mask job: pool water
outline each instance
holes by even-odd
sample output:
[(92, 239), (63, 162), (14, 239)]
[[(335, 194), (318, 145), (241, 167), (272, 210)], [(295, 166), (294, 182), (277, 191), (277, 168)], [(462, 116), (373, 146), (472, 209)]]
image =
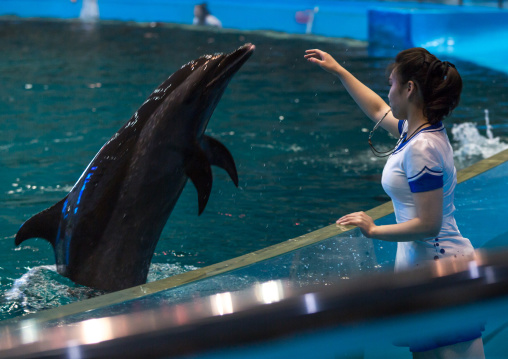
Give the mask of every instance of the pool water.
[[(367, 135), (373, 125), (361, 112), (335, 78), (305, 61), (303, 57), (305, 49), (318, 47), (333, 54), (364, 82), (386, 98), (388, 87), (383, 71), (390, 59), (369, 57), (366, 43), (351, 40), (296, 36), (275, 33), (196, 29), (188, 26), (115, 23), (82, 24), (78, 22), (7, 19), (0, 20), (0, 43), (3, 49), (0, 68), (3, 85), (0, 89), (2, 135), (0, 141), (0, 288), (2, 295), (0, 318), (6, 318), (82, 299), (95, 293), (74, 288), (71, 282), (53, 272), (54, 257), (49, 243), (35, 238), (14, 248), (14, 237), (20, 225), (28, 218), (63, 198), (99, 149), (133, 114), (155, 87), (185, 63), (204, 54), (231, 51), (247, 42), (256, 44), (256, 52), (231, 81), (208, 126), (207, 134), (220, 140), (231, 152), (238, 168), (239, 188), (235, 187), (224, 170), (215, 167), (212, 193), (205, 212), (198, 217), (196, 192), (191, 183), (186, 187), (164, 230), (155, 252), (150, 281), (221, 261), (263, 248), (329, 225), (344, 213), (368, 209), (388, 200), (379, 183), (384, 160), (373, 157), (367, 145)], [(450, 138), (455, 125), (458, 166), (464, 167), (479, 159), (492, 148), (501, 150), (508, 141), (508, 75), (457, 60), (465, 85), (461, 105), (447, 121)], [(376, 144), (388, 146), (396, 141), (379, 131), (374, 138)], [(486, 137), (485, 109), (488, 109), (493, 140)], [(477, 145), (474, 151), (467, 148)]]

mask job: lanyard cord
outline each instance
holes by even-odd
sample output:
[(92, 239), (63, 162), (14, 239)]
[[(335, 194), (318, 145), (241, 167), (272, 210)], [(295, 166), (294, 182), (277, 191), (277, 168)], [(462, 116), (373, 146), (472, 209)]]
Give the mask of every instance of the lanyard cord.
[(407, 132), (403, 135), (400, 136), (395, 146), (391, 150), (385, 151), (380, 151), (375, 148), (372, 143), (371, 139), (375, 131), (391, 110), (390, 108), (379, 121), (375, 125), (369, 135), (368, 142), (372, 152), (376, 156), (380, 158), (390, 156), (398, 147), (401, 143), (409, 141), (420, 129), (429, 123), (428, 121), (422, 124), (407, 138)]
[(409, 137), (405, 138), (404, 138), (402, 142), (406, 142), (410, 140), (414, 135), (416, 135), (421, 128), (428, 124), (431, 124), (428, 121), (424, 123), (419, 126)]
[(389, 109), (384, 115), (374, 126), (372, 130), (369, 135), (368, 142), (372, 152), (375, 156), (380, 157), (386, 157), (392, 154), (401, 141), (402, 136), (401, 138), (400, 136), (399, 140), (394, 148), (390, 150), (386, 151), (380, 151), (375, 148), (372, 143), (371, 138), (372, 138), (374, 133), (381, 123), (385, 118), (391, 111), (391, 109)]

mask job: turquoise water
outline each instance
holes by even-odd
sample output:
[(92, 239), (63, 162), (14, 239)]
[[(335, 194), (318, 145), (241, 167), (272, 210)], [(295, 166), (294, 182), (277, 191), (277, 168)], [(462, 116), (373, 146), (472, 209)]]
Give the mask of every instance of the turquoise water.
[[(0, 43), (3, 49), (0, 70), (3, 85), (0, 89), (2, 135), (0, 139), (0, 281), (3, 298), (0, 319), (86, 298), (94, 292), (75, 289), (72, 283), (53, 272), (54, 257), (50, 246), (44, 240), (30, 240), (15, 249), (14, 236), (22, 222), (64, 197), (98, 150), (132, 115), (154, 88), (186, 62), (207, 53), (229, 52), (246, 42), (253, 42), (257, 48), (254, 55), (233, 79), (210, 121), (207, 133), (223, 142), (230, 150), (237, 164), (240, 186), (236, 189), (224, 171), (214, 167), (214, 186), (206, 211), (198, 218), (196, 192), (192, 185), (187, 186), (169, 220), (155, 252), (150, 280), (208, 265), (256, 250), (326, 226), (346, 212), (369, 209), (388, 200), (379, 183), (383, 161), (371, 156), (367, 143), (367, 134), (372, 126), (333, 77), (303, 60), (304, 49), (319, 47), (341, 58), (352, 72), (385, 97), (389, 88), (383, 74), (389, 59), (368, 57), (366, 43), (345, 40), (290, 36), (258, 32), (208, 31), (174, 26), (154, 27), (120, 23), (100, 23), (93, 27), (76, 22), (23, 21), (6, 19), (0, 22)], [(465, 86), (462, 103), (448, 122), (450, 138), (453, 125), (472, 123), (471, 127), (454, 127), (459, 133), (453, 143), (459, 154), (458, 166), (465, 166), (481, 158), (486, 151), (508, 141), (508, 75), (460, 61), (455, 61), (464, 78)], [(494, 139), (485, 138), (485, 109), (489, 110)], [(388, 145), (395, 142), (386, 135), (376, 132), (375, 143)], [(474, 150), (468, 148), (479, 143), (478, 138), (486, 141)]]

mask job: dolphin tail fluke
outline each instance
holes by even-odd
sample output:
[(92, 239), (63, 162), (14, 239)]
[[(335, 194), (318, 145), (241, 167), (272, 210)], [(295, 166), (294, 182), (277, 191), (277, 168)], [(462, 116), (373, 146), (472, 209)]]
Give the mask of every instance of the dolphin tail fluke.
[(63, 206), (67, 196), (65, 198), (51, 207), (35, 215), (26, 221), (20, 228), (16, 235), (15, 242), (16, 247), (24, 241), (31, 238), (42, 238), (47, 240), (54, 246), (57, 235)]
[(235, 163), (233, 158), (231, 154), (227, 148), (221, 143), (217, 140), (211, 137), (204, 135), (201, 143), (202, 147), (211, 165), (214, 165), (223, 169), (227, 172), (232, 180), (236, 187), (238, 187), (238, 177)]
[(190, 178), (197, 190), (198, 194), (199, 216), (204, 211), (210, 195), (213, 181), (212, 173), (210, 163), (207, 157), (203, 151), (197, 151), (193, 154), (193, 158), (187, 163), (186, 170), (186, 175)]

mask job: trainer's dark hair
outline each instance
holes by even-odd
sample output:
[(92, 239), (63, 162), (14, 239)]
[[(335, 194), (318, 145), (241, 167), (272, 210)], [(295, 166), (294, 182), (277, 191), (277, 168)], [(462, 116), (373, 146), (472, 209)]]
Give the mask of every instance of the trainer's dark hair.
[(397, 80), (404, 84), (410, 81), (415, 82), (420, 91), (423, 101), (423, 113), (431, 124), (435, 124), (443, 120), (444, 117), (449, 116), (459, 103), (462, 89), (462, 80), (460, 75), (453, 64), (446, 61), (441, 61), (424, 48), (412, 48), (400, 52), (395, 58), (395, 62), (388, 67), (389, 74), (393, 71)]

